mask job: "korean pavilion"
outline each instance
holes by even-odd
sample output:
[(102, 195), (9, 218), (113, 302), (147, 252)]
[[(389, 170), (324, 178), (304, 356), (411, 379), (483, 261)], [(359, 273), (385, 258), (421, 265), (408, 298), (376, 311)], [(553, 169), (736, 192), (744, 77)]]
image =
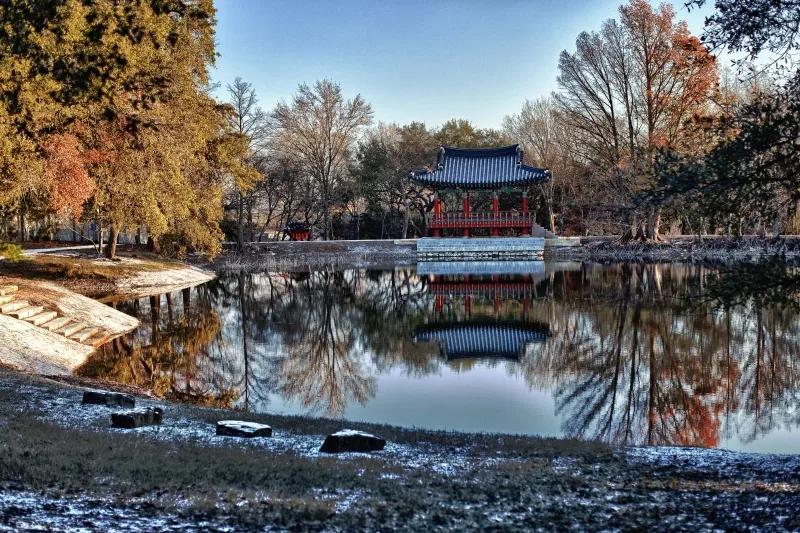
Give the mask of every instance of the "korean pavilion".
[[(473, 229), (491, 229), (491, 236), (498, 236), (501, 229), (519, 230), (522, 235), (529, 235), (535, 220), (535, 212), (529, 212), (526, 186), (547, 181), (550, 177), (549, 170), (523, 164), (523, 151), (518, 144), (499, 148), (483, 149), (467, 149), (448, 147), (441, 147), (437, 155), (436, 167), (413, 171), (409, 174), (411, 181), (434, 191), (434, 203), (432, 212), (427, 215), (427, 225), (433, 237), (440, 237), (443, 230), (455, 230), (467, 238)], [(519, 210), (499, 211), (498, 192), (512, 192), (522, 190), (522, 201)], [(475, 212), (470, 207), (470, 195), (475, 192), (492, 192), (492, 212)], [(440, 193), (459, 193), (463, 200), (463, 210), (443, 212)]]

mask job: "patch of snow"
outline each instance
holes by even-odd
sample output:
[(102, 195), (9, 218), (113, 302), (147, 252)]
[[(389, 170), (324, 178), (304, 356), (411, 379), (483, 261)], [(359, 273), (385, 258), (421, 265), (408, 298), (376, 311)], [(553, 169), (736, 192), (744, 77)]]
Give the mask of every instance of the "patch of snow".
[(261, 429), (270, 428), (269, 425), (252, 422), (241, 421), (235, 420), (224, 420), (217, 422), (217, 424), (229, 427), (235, 429), (248, 429), (257, 430)]
[(348, 429), (344, 429), (332, 434), (334, 436), (341, 437), (358, 436), (362, 436), (376, 438), (374, 435), (364, 432), (356, 430)]

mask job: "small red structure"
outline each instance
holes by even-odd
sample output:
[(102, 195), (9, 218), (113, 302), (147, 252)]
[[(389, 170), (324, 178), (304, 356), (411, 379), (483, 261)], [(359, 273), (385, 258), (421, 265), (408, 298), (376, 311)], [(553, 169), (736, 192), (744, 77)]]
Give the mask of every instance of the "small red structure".
[(299, 221), (292, 221), (284, 228), (284, 232), (294, 241), (304, 241), (308, 240), (311, 234), (311, 231), (307, 224), (305, 224)]
[(311, 234), (310, 230), (296, 230), (294, 231), (289, 231), (288, 234), (293, 241), (307, 241)]
[[(411, 172), (410, 180), (434, 190), (434, 203), (432, 212), (427, 215), (427, 225), (434, 237), (439, 237), (444, 229), (461, 230), (464, 237), (469, 237), (472, 229), (489, 228), (493, 237), (498, 236), (501, 229), (519, 229), (523, 235), (529, 235), (531, 227), (535, 222), (535, 212), (528, 212), (528, 200), (524, 185), (547, 181), (550, 177), (549, 170), (523, 164), (523, 152), (519, 145), (488, 149), (462, 149), (442, 146), (437, 156), (436, 169), (425, 169)], [(500, 190), (513, 191), (522, 189), (521, 211), (500, 211), (498, 194)], [(472, 212), (470, 204), (470, 194), (474, 191), (492, 191), (493, 197), (491, 212)], [(443, 212), (440, 192), (453, 191), (463, 196), (463, 209), (459, 211)]]

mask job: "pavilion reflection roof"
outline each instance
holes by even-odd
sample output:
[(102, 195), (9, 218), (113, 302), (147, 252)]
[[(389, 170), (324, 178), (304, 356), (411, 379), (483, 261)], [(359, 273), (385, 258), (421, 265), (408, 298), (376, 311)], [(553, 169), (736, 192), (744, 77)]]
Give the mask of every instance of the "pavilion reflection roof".
[(435, 341), (439, 344), (441, 353), (449, 360), (464, 358), (494, 358), (519, 359), (525, 345), (534, 342), (544, 342), (550, 335), (549, 325), (538, 323), (497, 322), (469, 322), (456, 324), (434, 323), (417, 329), (414, 333), (414, 340), (425, 342)]

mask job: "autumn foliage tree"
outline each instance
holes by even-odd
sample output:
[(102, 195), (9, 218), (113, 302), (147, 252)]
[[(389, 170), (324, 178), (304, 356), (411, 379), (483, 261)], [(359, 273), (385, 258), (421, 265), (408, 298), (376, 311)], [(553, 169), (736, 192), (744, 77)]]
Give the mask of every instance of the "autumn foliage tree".
[(208, 92), (208, 69), (215, 59), (214, 40), (215, 9), (211, 0), (184, 2), (160, 0), (139, 3), (102, 1), (56, 0), (49, 2), (8, 1), (0, 5), (0, 125), (0, 133), (9, 133), (0, 148), (4, 204), (20, 203), (27, 196), (38, 196), (57, 212), (67, 212), (77, 218), (88, 205), (97, 221), (109, 227), (108, 257), (114, 257), (117, 233), (146, 226), (153, 240), (169, 234), (173, 251), (191, 247), (215, 253), (219, 249), (222, 177), (242, 172), (241, 139), (228, 131), (226, 114)]
[(658, 239), (663, 204), (649, 204), (643, 212), (637, 195), (655, 182), (653, 166), (656, 151), (660, 149), (681, 150), (694, 131), (691, 127), (693, 117), (705, 114), (716, 87), (717, 71), (715, 59), (695, 36), (690, 35), (685, 22), (676, 22), (673, 7), (664, 3), (654, 9), (646, 0), (631, 0), (629, 4), (619, 7), (620, 19), (604, 21), (600, 32), (584, 32), (577, 38), (575, 53), (562, 52), (559, 61), (558, 91), (554, 96), (560, 117), (573, 133), (570, 139), (578, 145), (578, 157), (590, 170), (598, 195), (596, 201), (621, 213), (621, 231), (626, 237)]

